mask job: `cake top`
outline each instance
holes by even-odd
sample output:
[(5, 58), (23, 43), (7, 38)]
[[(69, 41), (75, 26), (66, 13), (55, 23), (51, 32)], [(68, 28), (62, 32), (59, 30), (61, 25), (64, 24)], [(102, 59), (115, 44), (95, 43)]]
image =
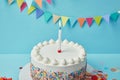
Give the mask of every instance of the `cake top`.
[(51, 39), (52, 40), (46, 41), (45, 41), (42, 43), (38, 43), (33, 49), (31, 53), (31, 56), (35, 58), (37, 58), (35, 59), (41, 63), (48, 65), (49, 65), (64, 66), (62, 65), (67, 66), (72, 65), (80, 63), (85, 60), (86, 53), (85, 52), (84, 48), (80, 45), (77, 43), (71, 42), (73, 41), (69, 42), (68, 40), (64, 40), (61, 44), (62, 47), (61, 48), (62, 52), (60, 53), (57, 52), (58, 48), (58, 41), (59, 40), (55, 41)]

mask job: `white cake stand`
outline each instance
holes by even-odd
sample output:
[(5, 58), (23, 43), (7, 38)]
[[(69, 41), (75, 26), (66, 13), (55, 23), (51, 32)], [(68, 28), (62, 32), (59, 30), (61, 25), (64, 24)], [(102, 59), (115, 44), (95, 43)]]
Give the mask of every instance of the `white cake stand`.
[[(20, 80), (32, 80), (31, 76), (30, 75), (30, 63), (27, 64), (23, 67), (24, 68), (20, 70), (19, 79)], [(96, 70), (91, 66), (88, 64), (87, 65), (87, 72), (94, 73), (92, 72)]]

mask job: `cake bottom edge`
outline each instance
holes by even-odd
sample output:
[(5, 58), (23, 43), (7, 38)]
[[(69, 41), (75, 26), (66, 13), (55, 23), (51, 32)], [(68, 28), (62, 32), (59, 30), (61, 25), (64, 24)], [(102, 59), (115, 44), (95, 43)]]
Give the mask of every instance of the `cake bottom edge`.
[(83, 67), (82, 68), (82, 69), (69, 73), (65, 72), (58, 71), (58, 72), (49, 71), (42, 69), (41, 69), (37, 67), (35, 67), (31, 62), (30, 67), (30, 73), (33, 80), (84, 80), (86, 72), (87, 64)]

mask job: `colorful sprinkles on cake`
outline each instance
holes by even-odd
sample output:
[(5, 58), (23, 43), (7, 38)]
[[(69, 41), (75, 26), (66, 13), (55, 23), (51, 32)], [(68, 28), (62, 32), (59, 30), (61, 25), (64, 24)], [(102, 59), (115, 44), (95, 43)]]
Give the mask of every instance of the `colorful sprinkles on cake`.
[(85, 67), (77, 71), (71, 73), (63, 72), (58, 71), (58, 72), (49, 71), (42, 69), (39, 68), (34, 66), (31, 64), (30, 67), (31, 75), (33, 79), (34, 80), (83, 80), (85, 77), (86, 68)]
[(97, 70), (93, 73), (86, 72), (86, 70), (87, 69), (83, 68), (80, 70), (73, 72), (69, 74), (65, 72), (59, 72), (61, 71), (56, 72), (44, 70), (34, 66), (31, 64), (31, 69), (30, 67), (31, 73), (31, 75), (34, 80), (107, 80), (108, 76), (109, 75), (105, 74), (101, 71), (97, 71)]
[(0, 77), (0, 80), (14, 80), (12, 78), (2, 77)]

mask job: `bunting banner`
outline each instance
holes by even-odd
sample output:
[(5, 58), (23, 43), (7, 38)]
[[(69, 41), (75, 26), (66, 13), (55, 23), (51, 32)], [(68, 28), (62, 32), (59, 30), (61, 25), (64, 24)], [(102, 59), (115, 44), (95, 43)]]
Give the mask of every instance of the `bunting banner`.
[(21, 13), (27, 6), (26, 2), (23, 2), (23, 3), (20, 8)]
[(117, 21), (118, 17), (119, 17), (119, 13), (117, 12), (113, 13), (112, 13), (110, 17), (112, 19), (110, 20)]
[(30, 8), (33, 1), (34, 0), (25, 0), (28, 7), (29, 8)]
[(62, 26), (65, 26), (69, 18), (65, 16), (62, 16), (61, 18), (62, 22)]
[(31, 6), (28, 10), (28, 15), (30, 15), (36, 8), (33, 6)]
[(41, 9), (42, 7), (42, 0), (35, 0), (35, 1), (38, 5)]
[(42, 10), (37, 8), (36, 11), (36, 19), (40, 18), (44, 13)]
[(78, 21), (80, 25), (80, 27), (82, 27), (85, 21), (85, 18), (78, 18)]
[(89, 28), (92, 24), (93, 18), (86, 18), (87, 24), (88, 22)]
[(71, 27), (72, 27), (76, 24), (77, 20), (77, 18), (73, 17), (71, 17), (69, 18)]
[(8, 4), (11, 5), (14, 1), (15, 0), (8, 0)]
[(105, 15), (104, 14), (103, 19), (109, 24), (110, 19), (110, 15)]
[(50, 4), (51, 4), (51, 0), (45, 0)]
[(17, 0), (18, 7), (20, 8), (24, 1), (25, 0)]
[[(91, 27), (94, 21), (99, 27), (102, 21), (104, 21), (108, 23), (109, 25), (110, 21), (112, 21), (116, 22), (118, 19), (120, 14), (120, 10), (112, 13), (110, 14), (106, 14), (102, 16), (98, 16), (86, 17), (87, 18), (83, 17), (78, 17), (78, 18), (76, 17), (62, 16), (52, 13), (48, 11), (43, 11), (42, 8), (42, 4), (43, 0), (16, 0), (16, 1), (18, 5), (18, 8), (19, 6), (21, 13), (27, 6), (28, 8), (28, 15), (32, 14), (35, 10), (36, 12), (36, 19), (41, 18), (39, 17), (44, 16), (45, 21), (48, 22), (52, 19), (53, 19), (53, 23), (55, 24), (58, 23), (58, 22), (61, 18), (62, 24), (62, 26), (65, 26), (68, 22), (69, 20), (70, 24), (71, 27), (76, 26), (74, 25), (78, 22), (81, 28), (82, 27), (83, 27), (86, 22), (90, 28)], [(15, 1), (13, 0), (8, 0), (8, 3), (9, 5), (13, 3)], [(50, 4), (52, 3), (52, 0), (46, 0), (47, 3)]]
[(98, 26), (99, 25), (100, 25), (102, 18), (102, 16), (98, 16), (94, 17), (94, 19)]
[(51, 19), (52, 15), (53, 14), (47, 11), (44, 13), (45, 22), (46, 21), (47, 22)]
[(53, 19), (54, 25), (60, 18), (61, 17), (54, 14), (53, 15)]

